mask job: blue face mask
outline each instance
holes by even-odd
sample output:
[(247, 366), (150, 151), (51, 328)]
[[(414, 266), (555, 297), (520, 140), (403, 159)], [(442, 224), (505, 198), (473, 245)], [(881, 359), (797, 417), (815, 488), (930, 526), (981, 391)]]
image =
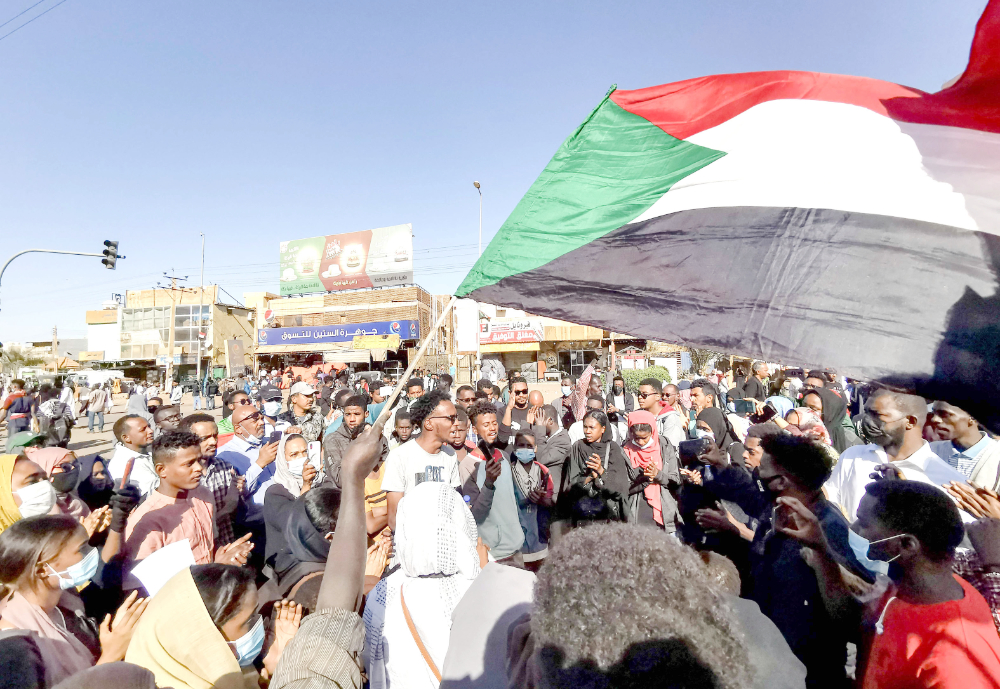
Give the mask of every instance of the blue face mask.
[(252, 665), (254, 661), (261, 653), (265, 637), (263, 622), (263, 618), (259, 616), (252, 630), (235, 641), (228, 642), (234, 647), (238, 657), (238, 664), (242, 667)]
[(535, 458), (536, 454), (534, 449), (526, 448), (517, 448), (514, 453), (517, 460), (522, 463), (525, 464), (531, 463)]
[(265, 416), (272, 418), (277, 417), (281, 411), (281, 400), (268, 400), (263, 403), (263, 409)]
[(99, 555), (96, 548), (92, 548), (88, 554), (79, 562), (67, 568), (66, 572), (56, 572), (50, 565), (46, 565), (59, 580), (61, 590), (70, 590), (78, 587), (90, 581), (96, 572), (99, 564)]
[(878, 574), (882, 574), (888, 576), (889, 570), (889, 565), (898, 555), (887, 561), (870, 558), (869, 553), (870, 546), (874, 543), (879, 543), (899, 537), (905, 534), (900, 534), (873, 542), (869, 541), (862, 536), (856, 533), (853, 529), (849, 529), (848, 534), (848, 538), (849, 544), (857, 559), (860, 564), (873, 573)]

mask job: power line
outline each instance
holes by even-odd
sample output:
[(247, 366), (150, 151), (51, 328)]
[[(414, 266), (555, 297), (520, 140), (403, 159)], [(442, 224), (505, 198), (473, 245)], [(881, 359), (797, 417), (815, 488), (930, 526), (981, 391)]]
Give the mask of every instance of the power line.
[(18, 31), (56, 8), (68, 0), (60, 0), (59, 2), (16, 28), (0, 37), (0, 41)]
[(48, 0), (40, 0), (29, 7), (13, 17), (2, 24), (0, 24), (0, 28), (10, 23), (16, 19), (29, 11), (35, 7), (47, 1)]

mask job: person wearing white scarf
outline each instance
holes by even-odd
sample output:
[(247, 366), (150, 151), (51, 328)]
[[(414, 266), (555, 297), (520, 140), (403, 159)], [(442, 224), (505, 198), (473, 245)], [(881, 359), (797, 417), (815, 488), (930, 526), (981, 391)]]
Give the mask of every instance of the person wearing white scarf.
[(405, 599), (405, 604), (420, 639), (437, 669), (442, 668), (448, 647), (454, 609), (480, 571), (480, 559), (477, 550), (477, 528), (470, 511), (454, 488), (440, 482), (424, 482), (407, 492), (398, 505), (394, 546), (401, 568), (379, 583), (368, 596), (364, 617), (366, 632), (364, 658), (371, 689), (436, 689), (440, 682), (423, 656), (406, 622), (401, 601)]

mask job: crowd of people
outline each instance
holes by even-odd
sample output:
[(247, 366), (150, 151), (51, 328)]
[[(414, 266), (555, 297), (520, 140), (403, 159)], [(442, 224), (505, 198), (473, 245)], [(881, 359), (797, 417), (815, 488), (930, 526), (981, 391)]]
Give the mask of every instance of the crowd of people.
[[(143, 386), (129, 390), (126, 413), (114, 423), (114, 451), (80, 458), (46, 433), (0, 457), (0, 687), (69, 689), (123, 682), (136, 687), (502, 687), (861, 687), (865, 688), (1000, 687), (1000, 443), (966, 412), (948, 403), (846, 381), (831, 371), (783, 371), (757, 362), (748, 370), (669, 382), (647, 377), (630, 389), (621, 373), (593, 369), (562, 377), (558, 396), (548, 399), (521, 376), (457, 386), (447, 372), (412, 377), (389, 408), (393, 381), (339, 374), (304, 376), (275, 371), (223, 382), (221, 420), (197, 404), (188, 416), (171, 396)], [(2, 405), (10, 438), (20, 432), (21, 414), (61, 414), (51, 390), (25, 413), (23, 382), (15, 381)]]

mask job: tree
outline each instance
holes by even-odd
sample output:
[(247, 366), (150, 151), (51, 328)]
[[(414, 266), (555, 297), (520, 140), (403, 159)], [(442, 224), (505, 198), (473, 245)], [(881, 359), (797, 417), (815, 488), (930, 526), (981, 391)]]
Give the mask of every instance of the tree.
[(0, 367), (5, 372), (16, 375), (19, 370), (24, 367), (42, 365), (46, 362), (44, 359), (36, 357), (28, 357), (19, 349), (5, 348), (0, 351)]
[(689, 352), (691, 360), (691, 371), (697, 375), (701, 375), (711, 362), (719, 358), (727, 356), (723, 353), (708, 349), (689, 348)]

